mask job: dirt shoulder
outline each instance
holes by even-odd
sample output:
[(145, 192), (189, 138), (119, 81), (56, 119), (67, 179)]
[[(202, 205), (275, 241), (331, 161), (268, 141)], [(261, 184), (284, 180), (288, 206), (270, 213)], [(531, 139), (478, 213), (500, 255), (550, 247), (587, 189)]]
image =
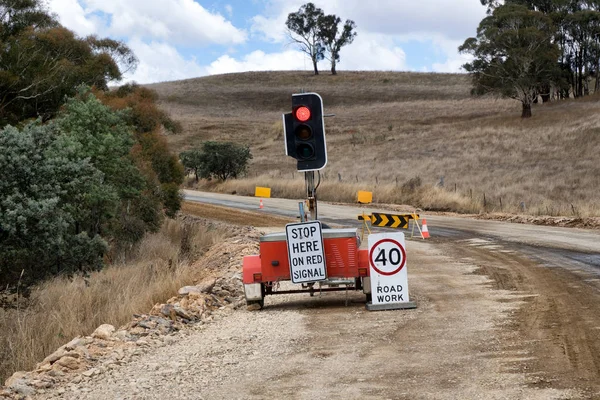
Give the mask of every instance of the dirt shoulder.
[(60, 393), (53, 391), (37, 398), (96, 399), (110, 398), (185, 399), (252, 399), (275, 398), (304, 399), (542, 399), (568, 399), (591, 398), (577, 381), (569, 385), (558, 384), (542, 369), (530, 369), (532, 359), (538, 359), (537, 348), (519, 328), (521, 311), (535, 291), (521, 291), (477, 273), (482, 265), (467, 259), (457, 261), (445, 255), (447, 249), (426, 242), (408, 241), (410, 291), (419, 308), (405, 311), (369, 312), (364, 309), (364, 295), (359, 293), (323, 295), (312, 298), (306, 295), (268, 296), (265, 309), (256, 313), (241, 309), (208, 324), (195, 325), (137, 356), (128, 363), (115, 366), (101, 375), (85, 378)]

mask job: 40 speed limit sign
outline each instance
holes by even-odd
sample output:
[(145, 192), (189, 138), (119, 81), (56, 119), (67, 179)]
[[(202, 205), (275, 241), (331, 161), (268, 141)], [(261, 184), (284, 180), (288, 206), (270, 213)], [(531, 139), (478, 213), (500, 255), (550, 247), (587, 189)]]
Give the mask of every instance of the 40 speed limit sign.
[(368, 240), (371, 290), (372, 304), (366, 306), (370, 309), (381, 309), (414, 308), (415, 304), (409, 301), (408, 281), (407, 274), (405, 240), (403, 233), (383, 233), (379, 234), (370, 234)]

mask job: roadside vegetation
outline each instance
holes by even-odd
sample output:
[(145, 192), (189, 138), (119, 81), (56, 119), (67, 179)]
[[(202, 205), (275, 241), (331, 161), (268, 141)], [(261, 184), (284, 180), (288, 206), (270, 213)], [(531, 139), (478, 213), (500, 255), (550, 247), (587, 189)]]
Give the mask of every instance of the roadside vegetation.
[(42, 0), (0, 1), (0, 201), (0, 380), (19, 369), (29, 369), (57, 347), (79, 334), (88, 334), (101, 323), (120, 324), (130, 319), (132, 312), (144, 312), (157, 301), (169, 296), (191, 277), (190, 262), (223, 233), (184, 225), (173, 220), (181, 206), (180, 190), (185, 171), (177, 156), (170, 151), (165, 135), (181, 132), (181, 126), (166, 113), (157, 108), (157, 93), (132, 83), (109, 92), (109, 83), (117, 82), (137, 65), (137, 58), (125, 44), (108, 38), (80, 37), (59, 24)]
[(165, 216), (174, 217), (180, 206), (179, 186), (183, 181), (183, 167), (176, 156), (169, 151), (164, 132), (180, 132), (180, 126), (156, 106), (157, 95), (150, 90), (133, 84), (108, 92), (108, 83), (120, 80), (124, 73), (136, 67), (137, 59), (127, 46), (117, 41), (95, 37), (79, 37), (61, 25), (42, 0), (0, 1), (0, 170), (0, 285), (14, 287), (18, 279), (25, 286), (52, 276), (88, 272), (102, 268), (111, 255), (140, 241), (147, 232), (157, 232)]
[[(189, 223), (170, 219), (165, 221), (159, 231), (148, 235), (132, 249), (115, 255), (115, 262), (106, 268), (86, 275), (60, 276), (33, 287), (19, 287), (19, 291), (10, 296), (10, 302), (0, 307), (0, 378), (2, 382), (15, 371), (32, 369), (36, 363), (62, 345), (78, 335), (88, 335), (100, 325), (106, 323), (119, 326), (129, 322), (133, 314), (147, 312), (155, 304), (175, 295), (180, 287), (187, 285), (200, 278), (200, 271), (192, 266), (214, 243), (222, 241), (229, 234), (223, 230), (214, 226)], [(23, 289), (29, 292), (27, 297), (23, 296)]]

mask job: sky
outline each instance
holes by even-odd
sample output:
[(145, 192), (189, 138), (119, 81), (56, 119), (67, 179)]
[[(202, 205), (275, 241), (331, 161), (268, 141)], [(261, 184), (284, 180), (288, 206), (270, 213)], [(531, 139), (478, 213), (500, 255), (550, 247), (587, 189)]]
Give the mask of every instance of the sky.
[[(297, 11), (305, 0), (48, 0), (50, 10), (57, 14), (62, 24), (81, 36), (96, 35), (124, 41), (134, 52), (140, 61), (137, 71), (127, 74), (125, 80), (146, 83), (177, 80), (222, 73), (268, 70), (312, 70), (311, 60), (294, 45), (286, 34), (285, 21), (289, 13)], [(457, 53), (457, 48), (467, 38), (475, 35), (478, 24), (485, 15), (485, 9), (478, 0), (313, 0), (327, 14), (335, 14), (344, 20), (351, 19), (356, 23), (357, 36), (353, 43), (342, 49), (338, 70), (368, 70), (446, 72), (460, 72), (463, 64), (469, 60), (468, 56)], [(319, 64), (319, 70), (329, 71), (329, 66), (326, 60)]]

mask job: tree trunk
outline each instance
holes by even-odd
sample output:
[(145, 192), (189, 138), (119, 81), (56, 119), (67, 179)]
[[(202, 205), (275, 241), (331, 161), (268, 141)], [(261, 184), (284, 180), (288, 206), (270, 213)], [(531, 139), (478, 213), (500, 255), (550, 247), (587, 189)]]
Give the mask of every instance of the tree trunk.
[(550, 102), (551, 98), (551, 97), (550, 93), (546, 93), (541, 95), (542, 101), (544, 103)]
[(331, 64), (331, 71), (332, 75), (337, 75), (336, 67), (336, 63), (335, 59), (336, 58), (332, 59)]
[(549, 102), (551, 99), (551, 87), (548, 85), (543, 85), (542, 88), (541, 99), (542, 97), (542, 102), (545, 103)]
[(312, 63), (313, 61), (314, 75), (319, 75), (317, 63), (317, 59), (315, 58), (313, 58)]
[(521, 118), (529, 118), (532, 116), (531, 107), (531, 103), (522, 102), (522, 113)]

